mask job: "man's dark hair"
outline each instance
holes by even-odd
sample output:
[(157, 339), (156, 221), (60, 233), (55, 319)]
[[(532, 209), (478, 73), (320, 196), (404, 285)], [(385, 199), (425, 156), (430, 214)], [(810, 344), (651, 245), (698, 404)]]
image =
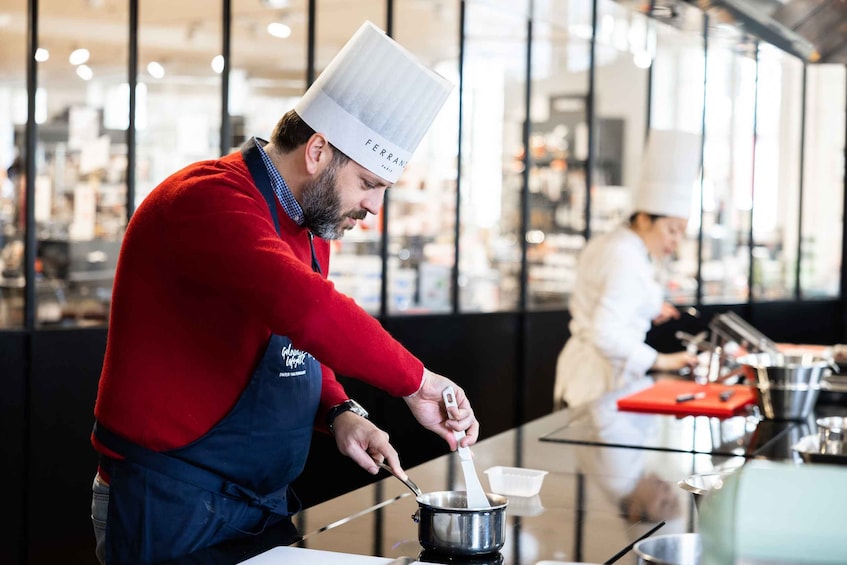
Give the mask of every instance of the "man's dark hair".
[[(292, 109), (285, 113), (275, 126), (271, 135), (271, 142), (282, 151), (287, 153), (306, 143), (316, 132)], [(349, 157), (332, 144), (331, 145), (333, 152), (333, 166), (342, 166), (349, 161)]]
[(311, 136), (316, 132), (292, 109), (285, 113), (275, 126), (271, 135), (271, 142), (280, 149), (286, 152), (290, 152), (301, 145), (306, 143)]

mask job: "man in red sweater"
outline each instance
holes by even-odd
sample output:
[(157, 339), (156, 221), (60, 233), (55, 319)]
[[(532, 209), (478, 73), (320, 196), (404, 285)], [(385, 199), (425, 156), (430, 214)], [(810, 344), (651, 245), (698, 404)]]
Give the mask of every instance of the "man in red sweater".
[[(92, 444), (102, 456), (93, 487), (92, 514), (100, 563), (150, 563), (175, 558), (225, 541), (260, 533), (300, 509), (288, 486), (302, 471), (315, 427), (333, 433), (340, 451), (373, 475), (384, 460), (399, 476), (406, 476), (386, 433), (371, 423), (362, 407), (347, 397), (334, 371), (366, 382), (404, 400), (419, 423), (457, 449), (454, 431), (465, 430), (465, 447), (478, 439), (478, 424), (463, 390), (450, 380), (432, 372), (385, 331), (377, 321), (327, 281), (329, 245), (368, 213), (377, 214), (386, 189), (394, 182), (453, 88), (370, 23), (364, 24), (295, 107), (279, 120), (268, 143), (253, 137), (236, 154), (193, 164), (170, 176), (145, 199), (128, 224), (117, 267), (106, 353), (97, 396)], [(442, 402), (442, 390), (453, 385), (459, 407), (448, 414)]]

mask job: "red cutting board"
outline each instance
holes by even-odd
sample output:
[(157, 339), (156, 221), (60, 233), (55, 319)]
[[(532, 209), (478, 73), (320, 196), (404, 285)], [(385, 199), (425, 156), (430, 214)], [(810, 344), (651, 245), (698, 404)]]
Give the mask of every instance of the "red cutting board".
[[(742, 385), (724, 385), (713, 383), (702, 385), (690, 381), (666, 379), (657, 381), (653, 386), (617, 400), (617, 405), (620, 410), (681, 415), (700, 415), (720, 417), (729, 417), (734, 415), (743, 407), (756, 402), (758, 393), (754, 388)], [(679, 394), (706, 392), (705, 398), (681, 402), (675, 401)], [(719, 397), (720, 393), (727, 390), (734, 390), (733, 395), (726, 401), (721, 401)]]

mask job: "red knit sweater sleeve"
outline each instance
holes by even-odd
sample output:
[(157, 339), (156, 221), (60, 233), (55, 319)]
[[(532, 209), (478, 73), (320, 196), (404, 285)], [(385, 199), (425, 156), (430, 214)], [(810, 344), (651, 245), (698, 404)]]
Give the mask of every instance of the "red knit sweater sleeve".
[[(418, 389), (423, 370), (423, 364), (387, 333), (377, 321), (348, 297), (336, 291), (333, 284), (311, 269), (308, 233), (290, 221), (283, 211), (279, 210), (282, 238), (276, 233), (265, 202), (250, 180), (242, 162), (235, 161), (235, 173), (198, 170), (197, 175), (185, 180), (163, 213), (166, 220), (163, 233), (169, 233), (178, 245), (171, 245), (165, 254), (172, 268), (179, 269), (199, 284), (211, 284), (262, 320), (273, 333), (288, 336), (295, 346), (311, 353), (321, 362), (340, 374), (360, 379), (397, 396), (412, 394)], [(326, 391), (329, 396), (339, 396), (340, 385)], [(201, 189), (192, 186), (194, 180), (204, 183)]]

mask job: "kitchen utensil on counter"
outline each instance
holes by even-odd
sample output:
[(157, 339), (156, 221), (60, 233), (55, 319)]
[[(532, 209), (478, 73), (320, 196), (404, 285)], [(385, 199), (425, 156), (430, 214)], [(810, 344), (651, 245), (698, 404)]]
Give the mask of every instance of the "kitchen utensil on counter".
[[(616, 403), (619, 410), (680, 415), (701, 415), (725, 418), (738, 414), (745, 406), (756, 403), (756, 391), (751, 387), (740, 385), (729, 386), (713, 383), (702, 385), (687, 380), (663, 379), (650, 386), (637, 392), (617, 399)], [(676, 402), (679, 396), (685, 394), (697, 394), (705, 391), (707, 397), (683, 402)], [(726, 401), (720, 400), (720, 394), (728, 390), (735, 390), (734, 394)]]
[(769, 420), (804, 420), (811, 414), (816, 404), (821, 386), (797, 385), (773, 386), (758, 386), (758, 394), (757, 405), (763, 417)]
[(491, 491), (500, 495), (519, 497), (531, 497), (536, 495), (540, 492), (544, 477), (549, 472), (541, 470), (502, 466), (494, 466), (484, 471), (488, 477)]
[(746, 355), (738, 358), (739, 365), (747, 380), (755, 385), (758, 390), (758, 406), (765, 419), (784, 420), (802, 420), (810, 415), (817, 401), (822, 386), (822, 380), (838, 369), (831, 359), (814, 354), (759, 353)]
[(701, 351), (708, 351), (712, 349), (712, 346), (707, 342), (708, 335), (708, 331), (702, 331), (695, 335), (680, 330), (675, 332), (675, 336), (685, 347), (688, 354), (693, 356), (698, 354)]
[(665, 521), (660, 521), (656, 525), (633, 541), (622, 549), (616, 554), (605, 562), (604, 565), (610, 565), (616, 562), (625, 555), (630, 552), (637, 543), (653, 535), (657, 531), (663, 527), (666, 523)]
[(405, 484), (416, 496), (421, 496), (423, 493), (415, 483), (407, 476), (405, 479), (394, 473), (390, 466), (383, 462), (377, 462), (378, 466), (387, 471), (394, 476), (399, 480)]
[(799, 385), (818, 386), (823, 378), (829, 376), (833, 372), (838, 372), (839, 368), (831, 358), (812, 354), (757, 353), (745, 355), (737, 359), (741, 369), (750, 383), (762, 386), (790, 386)]
[(693, 474), (678, 482), (678, 486), (693, 495), (695, 506), (698, 510), (703, 497), (716, 490), (722, 488), (724, 480), (730, 475), (732, 471), (718, 471), (714, 472)]
[(715, 315), (710, 321), (709, 326), (712, 332), (712, 340), (715, 345), (720, 345), (717, 341), (722, 340), (724, 345), (732, 342), (742, 347), (749, 352), (778, 352), (778, 347), (776, 343), (732, 311)]
[(799, 455), (803, 462), (808, 463), (818, 463), (840, 465), (847, 465), (847, 454), (843, 453), (838, 454), (834, 453), (824, 453), (821, 448), (819, 434), (809, 434), (801, 438), (791, 445), (791, 449)]
[[(467, 496), (467, 506), (470, 508), (485, 508), (489, 506), (489, 501), (477, 475), (470, 450), (466, 447), (459, 446), (457, 452), (461, 459), (461, 463), (465, 481)], [(451, 386), (444, 389), (442, 394), (446, 407), (457, 407), (454, 388)], [(464, 431), (454, 431), (454, 435), (457, 441), (462, 439), (466, 435)]]
[(844, 446), (845, 436), (847, 432), (847, 417), (839, 417), (831, 416), (816, 419), (816, 423), (819, 435), (819, 442), (820, 452), (823, 454), (839, 455), (845, 452)]
[(508, 498), (489, 493), (486, 506), (481, 508), (468, 508), (466, 493), (458, 491), (427, 492), (417, 498), (418, 508), (412, 518), (418, 525), (418, 535), (420, 544), (427, 550), (451, 555), (470, 556), (486, 555), (498, 552), (505, 542), (505, 510), (508, 504)]
[(700, 565), (703, 551), (701, 535), (697, 533), (679, 533), (677, 534), (668, 534), (649, 537), (635, 544), (634, 550), (638, 557), (638, 565), (648, 564), (657, 565)]

